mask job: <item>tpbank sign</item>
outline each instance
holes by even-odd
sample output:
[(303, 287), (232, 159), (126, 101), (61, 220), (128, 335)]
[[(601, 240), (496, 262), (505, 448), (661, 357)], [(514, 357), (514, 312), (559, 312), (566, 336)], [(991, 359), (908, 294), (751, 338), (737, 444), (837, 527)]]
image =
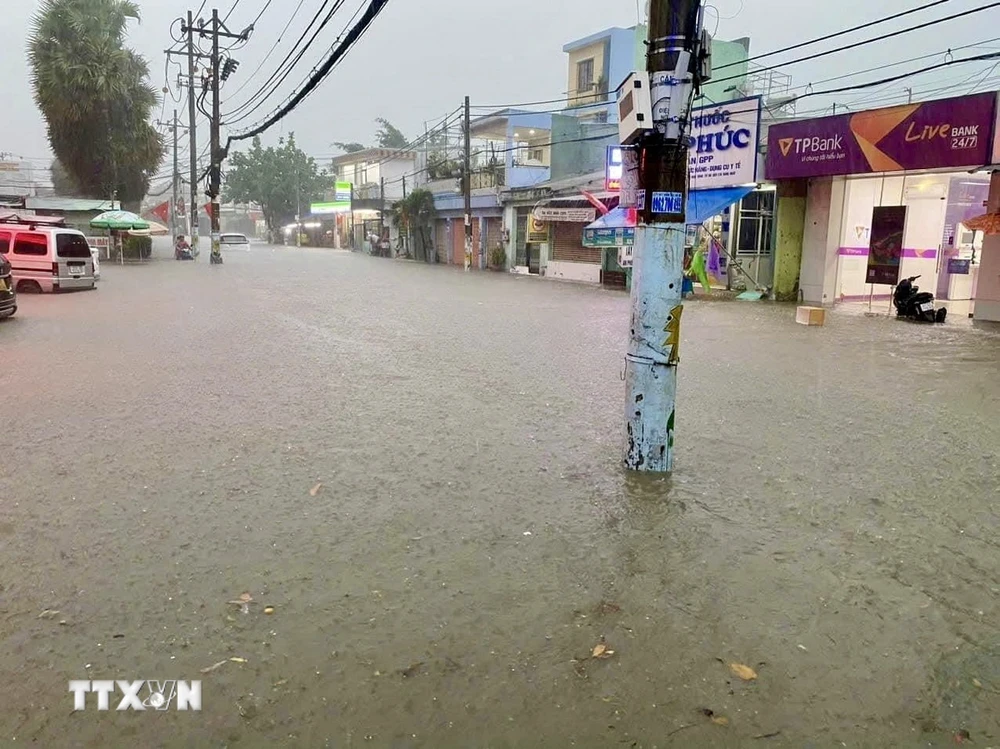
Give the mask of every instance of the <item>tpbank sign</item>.
[(772, 180), (860, 174), (869, 174), (924, 169), (966, 169), (993, 163), (991, 135), (994, 129), (997, 106), (997, 94), (987, 93), (897, 106), (835, 116), (773, 124), (769, 129), (765, 177)]

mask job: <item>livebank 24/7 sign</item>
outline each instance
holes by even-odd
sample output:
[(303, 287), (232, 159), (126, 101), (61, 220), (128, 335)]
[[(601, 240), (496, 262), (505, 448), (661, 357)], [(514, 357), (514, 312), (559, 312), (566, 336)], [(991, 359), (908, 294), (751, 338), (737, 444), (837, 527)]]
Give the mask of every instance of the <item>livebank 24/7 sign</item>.
[(692, 110), (689, 134), (689, 186), (691, 190), (717, 189), (757, 183), (758, 147), (762, 103), (760, 97), (750, 97)]
[(992, 138), (997, 100), (995, 92), (873, 110), (852, 114), (804, 120), (772, 125), (769, 130), (766, 175), (767, 179), (779, 179), (878, 173), (920, 169), (977, 167), (992, 163)]

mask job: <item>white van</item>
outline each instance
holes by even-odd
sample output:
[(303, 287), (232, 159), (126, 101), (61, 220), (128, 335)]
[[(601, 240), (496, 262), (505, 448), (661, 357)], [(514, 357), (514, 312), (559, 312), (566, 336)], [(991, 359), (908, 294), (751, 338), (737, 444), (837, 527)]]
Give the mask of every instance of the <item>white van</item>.
[(18, 292), (53, 292), (95, 288), (94, 264), (89, 243), (81, 232), (69, 228), (25, 223), (0, 223), (0, 252), (11, 264), (13, 281)]

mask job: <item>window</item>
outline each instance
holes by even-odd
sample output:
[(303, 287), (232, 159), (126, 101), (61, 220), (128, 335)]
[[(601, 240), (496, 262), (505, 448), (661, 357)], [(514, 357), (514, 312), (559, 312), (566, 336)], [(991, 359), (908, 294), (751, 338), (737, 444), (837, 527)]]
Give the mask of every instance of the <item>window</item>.
[(11, 234), (7, 232), (0, 232), (0, 254), (7, 254), (10, 250), (10, 246)]
[(751, 255), (769, 256), (771, 252), (775, 198), (776, 193), (772, 191), (755, 191), (748, 194), (739, 205), (737, 215), (736, 246), (736, 254), (744, 256)]
[(81, 234), (57, 234), (57, 253), (60, 258), (77, 259), (90, 259), (92, 255), (88, 242)]
[(577, 93), (589, 92), (593, 89), (594, 81), (594, 58), (581, 61), (577, 63)]
[(21, 233), (16, 236), (13, 249), (13, 254), (18, 255), (44, 256), (47, 254), (48, 244), (46, 235), (42, 234), (26, 233)]

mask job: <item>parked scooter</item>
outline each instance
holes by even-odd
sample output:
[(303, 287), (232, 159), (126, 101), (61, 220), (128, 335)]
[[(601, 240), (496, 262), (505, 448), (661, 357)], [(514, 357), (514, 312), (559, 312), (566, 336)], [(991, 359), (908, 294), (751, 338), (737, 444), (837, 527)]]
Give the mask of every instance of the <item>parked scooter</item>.
[(905, 279), (898, 284), (893, 296), (893, 302), (896, 309), (898, 318), (905, 318), (920, 322), (933, 323), (944, 323), (947, 315), (947, 309), (942, 307), (935, 310), (933, 293), (927, 292), (920, 292), (920, 288), (912, 283), (920, 277), (919, 275)]

